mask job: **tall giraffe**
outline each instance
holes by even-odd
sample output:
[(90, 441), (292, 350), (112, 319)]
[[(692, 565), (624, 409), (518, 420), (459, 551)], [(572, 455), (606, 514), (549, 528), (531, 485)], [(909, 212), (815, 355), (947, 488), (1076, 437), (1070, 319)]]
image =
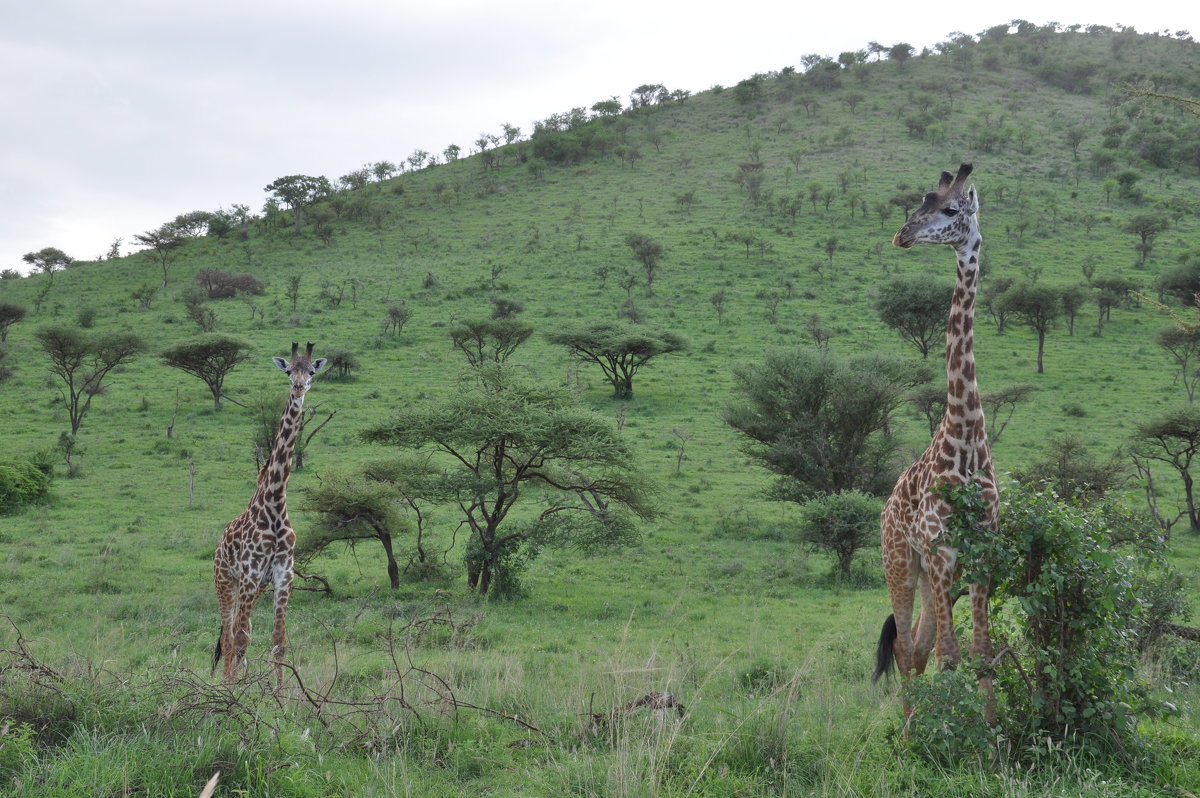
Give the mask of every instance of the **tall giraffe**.
[(274, 587), (274, 629), (272, 643), (272, 656), (278, 684), (282, 686), (282, 662), (286, 647), (285, 616), (292, 585), (295, 537), (286, 509), (286, 490), (305, 397), (314, 377), (326, 364), (326, 358), (312, 360), (313, 343), (308, 343), (306, 353), (300, 356), (297, 343), (293, 342), (290, 361), (279, 357), (271, 358), (276, 366), (288, 375), (292, 389), (274, 438), (270, 454), (259, 472), (256, 489), (246, 510), (227, 525), (214, 554), (214, 573), (221, 623), (221, 632), (213, 654), (212, 668), (224, 657), (224, 680), (234, 681), (239, 666), (244, 660), (251, 633), (251, 612), (257, 600), (269, 585)]
[[(944, 544), (934, 545), (952, 513), (952, 508), (930, 490), (938, 481), (961, 485), (975, 477), (980, 480), (986, 505), (984, 526), (995, 535), (998, 527), (998, 494), (977, 381), (973, 342), (973, 327), (981, 242), (978, 219), (978, 201), (975, 189), (965, 185), (973, 166), (964, 163), (955, 175), (943, 171), (937, 191), (926, 194), (922, 206), (910, 216), (893, 238), (893, 244), (906, 249), (916, 244), (944, 244), (953, 247), (957, 255), (957, 276), (948, 323), (946, 352), (947, 400), (944, 417), (927, 450), (898, 480), (881, 514), (882, 560), (894, 613), (885, 622), (878, 647), (875, 680), (891, 669), (893, 657), (903, 677), (923, 673), (936, 640), (936, 655), (942, 669), (954, 669), (961, 658), (952, 623), (957, 552)], [(988, 584), (969, 586), (973, 632), (971, 652), (988, 660), (992, 656), (988, 627)], [(989, 721), (994, 714), (991, 680), (985, 672), (978, 679), (986, 700)], [(915, 589), (920, 584), (921, 610), (915, 626), (912, 621)]]

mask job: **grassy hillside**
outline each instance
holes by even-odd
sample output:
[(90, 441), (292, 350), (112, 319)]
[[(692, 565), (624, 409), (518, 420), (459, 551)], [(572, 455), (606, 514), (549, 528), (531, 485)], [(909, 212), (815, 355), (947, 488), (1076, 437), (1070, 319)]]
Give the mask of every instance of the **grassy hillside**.
[[(26, 305), (31, 314), (10, 329), (0, 403), (4, 458), (50, 449), (69, 425), (33, 332), (93, 315), (91, 331), (132, 331), (150, 341), (152, 352), (119, 369), (82, 423), (72, 479), (60, 461), (50, 500), (0, 519), (0, 547), (8, 576), (0, 586), (0, 605), (40, 658), (69, 679), (41, 694), (42, 707), (67, 705), (14, 765), (0, 748), (0, 777), (20, 776), (14, 794), (114, 793), (131, 783), (150, 793), (193, 794), (218, 766), (226, 786), (257, 794), (580, 795), (649, 794), (1039, 794), (1055, 776), (967, 768), (943, 772), (907, 757), (893, 738), (900, 711), (892, 690), (868, 687), (871, 650), (888, 603), (873, 551), (863, 553), (856, 586), (829, 584), (829, 562), (794, 543), (794, 509), (764, 500), (769, 475), (749, 461), (721, 417), (736, 365), (759, 360), (768, 348), (807, 345), (814, 316), (836, 351), (914, 352), (878, 320), (873, 303), (886, 279), (910, 273), (954, 274), (950, 251), (889, 246), (904, 213), (890, 199), (930, 189), (939, 171), (974, 162), (989, 280), (1010, 276), (1062, 286), (1121, 275), (1155, 296), (1160, 275), (1197, 251), (1200, 124), (1177, 104), (1134, 97), (1123, 86), (1200, 97), (1200, 60), (1193, 42), (1110, 31), (1052, 33), (1033, 29), (945, 45), (941, 54), (785, 71), (591, 120), (588, 112), (553, 115), (520, 141), (339, 192), (303, 214), (268, 211), (224, 234), (191, 238), (170, 256), (168, 284), (144, 310), (131, 294), (162, 279), (154, 251), (0, 283), (0, 301)], [(315, 561), (336, 592), (295, 596), (290, 624), (292, 657), (307, 683), (359, 695), (388, 689), (406, 653), (477, 710), (444, 717), (413, 687), (424, 725), (397, 708), (388, 749), (365, 749), (344, 724), (329, 728), (347, 747), (328, 746), (300, 701), (273, 709), (249, 727), (197, 699), (195, 683), (168, 675), (205, 668), (217, 628), (210, 561), (221, 527), (245, 507), (256, 477), (253, 415), (231, 404), (216, 412), (202, 382), (161, 365), (153, 354), (199, 331), (179, 300), (204, 269), (251, 273), (266, 283), (264, 295), (210, 301), (218, 330), (250, 338), (258, 352), (227, 379), (225, 392), (243, 404), (284, 391), (283, 377), (267, 360), (297, 341), (351, 351), (361, 363), (349, 380), (318, 379), (307, 400), (335, 418), (314, 439), (292, 485), (293, 506), (323, 473), (387, 453), (358, 441), (358, 431), (400, 407), (453, 392), (464, 361), (446, 336), (453, 322), (490, 314), (495, 296), (518, 300), (538, 333), (512, 357), (541, 379), (571, 385), (586, 405), (616, 420), (659, 489), (661, 512), (636, 550), (597, 556), (550, 550), (529, 567), (525, 600), (479, 603), (463, 590), (460, 534), (441, 577), (389, 591), (378, 551), (366, 545)], [(1070, 336), (1062, 323), (1048, 335), (1045, 374), (1036, 374), (1034, 334), (1013, 324), (1002, 334), (981, 310), (976, 347), (983, 390), (1028, 381), (1040, 388), (1018, 411), (993, 452), (1000, 471), (1030, 464), (1052, 435), (1079, 434), (1099, 456), (1126, 445), (1138, 420), (1187, 399), (1153, 336), (1168, 319), (1148, 305), (1119, 306), (1097, 336), (1098, 306), (1089, 298)], [(613, 402), (599, 372), (572, 362), (541, 336), (561, 323), (614, 318), (630, 297), (647, 322), (687, 336), (689, 352), (655, 360), (638, 375), (632, 402)], [(1155, 776), (1114, 777), (1105, 763), (1071, 763), (1068, 790), (1100, 795), (1154, 794), (1156, 782), (1198, 787), (1194, 766)], [(587, 717), (655, 691), (671, 691), (689, 710), (685, 720), (588, 731)], [(642, 275), (624, 237), (646, 233), (666, 247), (652, 295), (621, 277)], [(1148, 212), (1170, 221), (1143, 262), (1127, 223)], [(1197, 719), (1185, 690), (1182, 715), (1156, 732), (1195, 752)], [(1177, 531), (1171, 553), (1196, 596), (1197, 543)], [(928, 430), (913, 411), (901, 431), (910, 455), (924, 448)], [(458, 516), (446, 508), (433, 516), (436, 541), (448, 549)], [(387, 308), (402, 301), (414, 314), (400, 334), (386, 333)], [(406, 620), (435, 613), (445, 624), (403, 632)], [(267, 617), (261, 615), (251, 653), (265, 654)], [(292, 511), (301, 539), (315, 519)], [(720, 319), (711, 298), (723, 291), (727, 303)]]

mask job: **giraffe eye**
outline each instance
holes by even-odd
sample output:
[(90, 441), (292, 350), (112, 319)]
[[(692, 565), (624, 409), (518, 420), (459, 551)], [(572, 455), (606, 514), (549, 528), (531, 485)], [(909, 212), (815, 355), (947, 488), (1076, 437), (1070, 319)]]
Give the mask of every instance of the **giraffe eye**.
[(952, 207), (948, 207), (943, 209), (943, 213), (949, 217), (954, 217), (959, 213), (959, 209)]

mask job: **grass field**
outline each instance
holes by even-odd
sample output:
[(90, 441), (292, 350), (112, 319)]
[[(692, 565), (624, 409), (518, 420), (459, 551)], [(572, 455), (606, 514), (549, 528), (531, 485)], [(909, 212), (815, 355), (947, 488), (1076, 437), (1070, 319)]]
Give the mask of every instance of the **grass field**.
[[(614, 117), (612, 151), (561, 165), (532, 158), (534, 140), (501, 147), (490, 169), (477, 154), (345, 193), (327, 245), (309, 230), (255, 221), (242, 236), (192, 238), (169, 263), (170, 282), (146, 311), (129, 294), (162, 278), (153, 251), (76, 266), (52, 275), (0, 281), (0, 300), (31, 308), (7, 336), (9, 379), (0, 384), (0, 456), (23, 457), (52, 447), (69, 424), (33, 332), (95, 310), (94, 331), (134, 331), (150, 342), (150, 352), (117, 371), (82, 423), (72, 479), (60, 460), (49, 500), (1, 518), (1, 644), (0, 792), (15, 795), (194, 795), (218, 768), (222, 795), (1182, 795), (1200, 791), (1200, 717), (1194, 706), (1195, 652), (1179, 642), (1146, 658), (1146, 678), (1175, 692), (1182, 713), (1144, 726), (1156, 752), (1137, 767), (1055, 751), (1017, 753), (1010, 762), (933, 766), (898, 736), (901, 715), (895, 686), (869, 684), (874, 642), (889, 607), (875, 551), (862, 552), (852, 581), (831, 580), (829, 559), (796, 544), (795, 508), (763, 498), (771, 476), (749, 459), (721, 418), (738, 364), (757, 362), (769, 348), (810, 345), (805, 326), (815, 314), (838, 352), (881, 351), (917, 357), (875, 314), (879, 287), (894, 274), (953, 274), (951, 252), (889, 246), (903, 213), (886, 202), (900, 190), (929, 190), (940, 170), (974, 162), (988, 273), (1066, 285), (1120, 273), (1153, 295), (1158, 276), (1197, 249), (1197, 164), (1157, 168), (1136, 152), (1148, 125), (1196, 134), (1196, 122), (1170, 103), (1142, 105), (1120, 92), (1119, 81), (1153, 75), (1169, 94), (1199, 94), (1194, 43), (1116, 33), (1057, 33), (1041, 45), (1016, 34), (978, 45), (972, 60), (950, 54), (857, 65), (829, 88), (789, 74), (763, 77), (760, 97), (743, 104), (732, 87)], [(255, 483), (252, 415), (230, 403), (217, 412), (202, 382), (160, 364), (154, 354), (197, 331), (178, 298), (202, 268), (254, 273), (268, 285), (263, 296), (211, 301), (219, 330), (252, 339), (257, 355), (230, 375), (225, 392), (242, 403), (284, 391), (283, 377), (267, 360), (297, 341), (352, 351), (362, 364), (349, 380), (317, 379), (307, 404), (335, 414), (291, 479), (292, 519), (302, 539), (316, 520), (295, 507), (324, 472), (388, 454), (357, 435), (399, 407), (452, 394), (465, 364), (446, 336), (453, 322), (488, 315), (494, 295), (519, 300), (537, 333), (512, 359), (541, 380), (572, 386), (583, 404), (618, 423), (655, 484), (661, 511), (633, 550), (596, 554), (548, 549), (525, 573), (526, 598), (485, 602), (465, 591), (457, 510), (439, 507), (432, 516), (435, 542), (447, 551), (440, 573), (390, 591), (377, 547), (338, 550), (313, 562), (334, 595), (300, 592), (291, 601), (289, 659), (301, 678), (277, 701), (259, 680), (225, 692), (206, 673), (217, 629), (210, 560), (222, 527), (244, 508)], [(1016, 325), (1001, 334), (982, 311), (976, 339), (981, 387), (1036, 383), (993, 451), (1000, 471), (1029, 465), (1053, 435), (1078, 434), (1101, 457), (1128, 445), (1137, 422), (1186, 398), (1153, 335), (1170, 320), (1146, 304), (1117, 308), (1097, 336), (1097, 306), (1089, 301), (1070, 336), (1062, 323), (1047, 338), (1045, 374), (1035, 374), (1035, 336)], [(630, 296), (649, 323), (685, 334), (689, 351), (655, 360), (637, 375), (634, 400), (616, 403), (598, 371), (572, 362), (542, 336), (558, 324), (612, 318)], [(623, 271), (640, 269), (623, 240), (629, 232), (650, 234), (667, 249), (653, 289), (620, 287)], [(1143, 265), (1124, 223), (1149, 209), (1171, 219)], [(1199, 539), (1177, 526), (1169, 554), (1196, 598)], [(655, 691), (670, 693), (685, 709), (590, 720)], [(1069, 92), (1045, 79), (1046, 64), (1090, 63), (1088, 85)], [(1137, 171), (1144, 200), (1119, 199), (1105, 183), (1123, 168)], [(923, 419), (903, 412), (905, 455), (916, 456), (929, 438)], [(415, 314), (399, 335), (384, 334), (386, 307), (402, 299)], [(259, 610), (251, 672), (265, 675), (268, 616)], [(749, 161), (763, 164), (759, 204), (733, 179)], [(1088, 156), (1117, 134), (1119, 163), (1094, 172)], [(918, 136), (906, 119), (924, 105), (938, 118)], [(1076, 160), (1064, 132), (1077, 125), (1088, 132)], [(1180, 489), (1162, 474), (1163, 504), (1178, 505)], [(1000, 144), (980, 140), (979, 129), (1013, 129)], [(793, 193), (802, 198), (795, 216), (777, 209)], [(291, 277), (301, 282), (295, 311), (285, 293)], [(720, 320), (710, 298), (723, 290), (728, 306)], [(311, 697), (327, 691), (332, 700), (318, 712)]]

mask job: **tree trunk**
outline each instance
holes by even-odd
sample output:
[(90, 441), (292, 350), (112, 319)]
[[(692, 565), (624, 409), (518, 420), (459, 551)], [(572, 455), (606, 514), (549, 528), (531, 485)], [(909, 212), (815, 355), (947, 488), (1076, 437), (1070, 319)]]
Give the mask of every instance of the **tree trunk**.
[(1198, 518), (1194, 502), (1193, 483), (1193, 479), (1188, 468), (1181, 469), (1185, 490), (1186, 507), (1189, 519), (1190, 527), (1193, 532), (1200, 532), (1200, 518)]
[(380, 540), (384, 549), (387, 561), (387, 568), (391, 589), (396, 590), (399, 586), (399, 569), (396, 561), (394, 555), (391, 536), (387, 531), (380, 534)]
[(1044, 343), (1045, 333), (1039, 329), (1038, 334), (1037, 374), (1038, 372), (1040, 374), (1044, 372), (1043, 363)]

